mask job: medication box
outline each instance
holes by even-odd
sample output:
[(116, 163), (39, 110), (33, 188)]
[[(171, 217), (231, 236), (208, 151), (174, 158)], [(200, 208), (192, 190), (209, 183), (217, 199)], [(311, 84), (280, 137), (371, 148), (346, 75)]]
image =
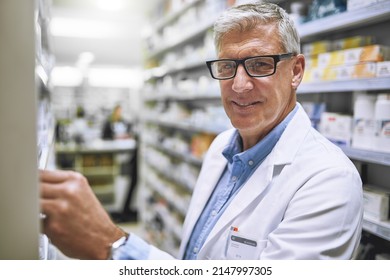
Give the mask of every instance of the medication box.
[(377, 63), (376, 76), (379, 77), (390, 77), (390, 61), (382, 61), (384, 62), (379, 62)]
[(320, 133), (322, 134), (331, 141), (336, 144), (342, 146), (350, 146), (352, 135), (352, 125), (353, 123), (352, 116), (339, 114), (337, 113), (324, 112), (321, 116), (320, 124), (319, 129)]
[(311, 43), (307, 43), (302, 46), (302, 52), (303, 54), (308, 56), (312, 55), (316, 55), (321, 53), (328, 52), (332, 50), (333, 42), (330, 40), (323, 40), (321, 41), (316, 41)]
[(363, 190), (364, 208), (364, 215), (375, 220), (384, 221), (389, 219), (389, 204), (390, 202), (389, 197), (389, 193), (375, 189), (369, 185), (365, 185)]

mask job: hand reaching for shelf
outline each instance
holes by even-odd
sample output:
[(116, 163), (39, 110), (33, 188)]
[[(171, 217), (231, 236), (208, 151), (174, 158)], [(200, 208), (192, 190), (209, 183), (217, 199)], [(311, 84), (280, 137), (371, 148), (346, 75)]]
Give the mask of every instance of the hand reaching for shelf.
[(71, 171), (51, 170), (40, 170), (39, 173), (41, 197), (41, 211), (46, 216), (43, 220), (43, 231), (49, 238), (52, 243), (62, 252), (69, 257), (81, 259), (106, 259), (109, 253), (110, 244), (122, 236), (123, 232), (113, 223), (108, 214), (97, 199), (85, 177), (79, 173)]

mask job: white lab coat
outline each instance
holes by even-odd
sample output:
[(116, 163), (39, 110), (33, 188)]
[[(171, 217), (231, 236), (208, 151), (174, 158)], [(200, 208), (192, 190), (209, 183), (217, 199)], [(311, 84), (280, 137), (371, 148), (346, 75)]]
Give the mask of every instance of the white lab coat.
[[(359, 174), (352, 163), (339, 148), (331, 143), (311, 127), (311, 122), (299, 103), (299, 108), (274, 148), (244, 185), (217, 222), (198, 254), (198, 259), (272, 259), (276, 260), (289, 259), (351, 259), (360, 241), (363, 212), (362, 183)], [(227, 163), (221, 152), (229, 142), (234, 130), (232, 129), (221, 134), (214, 140), (206, 156), (196, 185), (183, 228), (182, 244), (180, 250), (182, 257), (193, 228)], [(153, 247), (148, 258), (153, 259), (171, 258), (171, 256)], [(232, 235), (243, 238), (244, 242), (232, 241)], [(237, 228), (233, 232), (232, 227)]]

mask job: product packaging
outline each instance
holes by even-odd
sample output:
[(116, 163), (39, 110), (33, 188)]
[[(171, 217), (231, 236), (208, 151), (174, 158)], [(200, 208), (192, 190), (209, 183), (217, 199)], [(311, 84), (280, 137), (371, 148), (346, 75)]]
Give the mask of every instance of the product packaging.
[(369, 185), (364, 185), (363, 189), (364, 209), (364, 215), (365, 217), (380, 221), (385, 221), (389, 219), (389, 193), (384, 191), (379, 190), (379, 189)]
[(319, 131), (332, 142), (340, 146), (350, 146), (352, 135), (352, 116), (344, 115), (337, 113), (324, 112), (321, 116), (320, 127)]
[(359, 149), (372, 150), (374, 145), (375, 135), (375, 121), (374, 117), (375, 113), (375, 106), (376, 96), (363, 93), (358, 93), (356, 100), (354, 104), (353, 127), (353, 131), (352, 142), (351, 147)]
[(375, 116), (376, 128), (375, 143), (374, 147), (376, 151), (390, 153), (390, 94), (379, 94), (375, 106)]
[(382, 62), (378, 62), (376, 68), (376, 77), (390, 77), (390, 61), (384, 61)]

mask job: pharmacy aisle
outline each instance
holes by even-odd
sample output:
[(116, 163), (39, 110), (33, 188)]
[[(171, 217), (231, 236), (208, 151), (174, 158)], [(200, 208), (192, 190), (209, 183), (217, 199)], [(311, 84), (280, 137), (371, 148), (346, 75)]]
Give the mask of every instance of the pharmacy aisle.
[[(0, 25), (0, 86), (0, 131), (0, 186), (1, 220), (5, 229), (0, 235), (0, 259), (57, 259), (48, 248), (50, 242), (39, 230), (45, 216), (39, 209), (38, 169), (64, 169), (79, 171), (88, 179), (89, 185), (103, 207), (119, 225), (174, 256), (178, 256), (183, 234), (183, 225), (205, 156), (215, 137), (233, 127), (221, 103), (220, 84), (211, 77), (205, 61), (217, 59), (213, 35), (213, 23), (228, 7), (253, 1), (245, 0), (157, 0), (151, 1), (1, 0), (0, 16), (5, 24)], [(297, 90), (297, 99), (310, 118), (312, 126), (341, 149), (356, 167), (363, 183), (364, 206), (363, 233), (355, 259), (390, 259), (390, 36), (390, 0), (299, 0), (268, 0), (285, 8), (296, 23), (306, 61), (304, 79)], [(274, 60), (273, 70), (283, 67)], [(113, 11), (120, 6), (127, 11)], [(246, 108), (249, 103), (241, 103)]]

